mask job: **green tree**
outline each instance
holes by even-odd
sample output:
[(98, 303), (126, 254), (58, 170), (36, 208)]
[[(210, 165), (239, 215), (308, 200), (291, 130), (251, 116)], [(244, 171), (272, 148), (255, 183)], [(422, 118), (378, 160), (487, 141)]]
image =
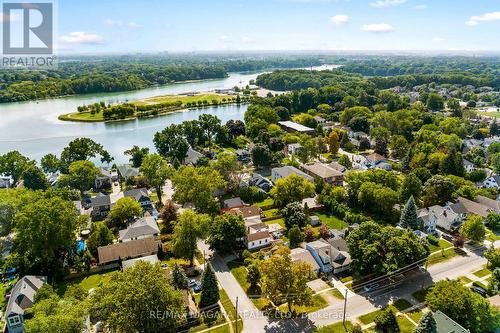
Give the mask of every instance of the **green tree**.
[[(141, 261), (122, 272), (115, 272), (111, 274), (108, 282), (98, 286), (92, 294), (89, 302), (92, 316), (109, 326), (111, 330), (127, 333), (141, 332), (152, 333), (175, 332), (181, 323), (181, 318), (185, 311), (185, 306), (181, 292), (175, 290), (166, 277), (159, 264), (154, 265)], [(166, 315), (162, 311), (167, 311), (170, 315)]]
[(74, 246), (76, 237), (77, 217), (76, 211), (71, 201), (66, 201), (59, 197), (43, 197), (43, 196), (23, 206), (16, 215), (16, 234), (14, 251), (17, 255), (19, 259), (18, 266), (21, 272), (37, 272), (51, 275), (55, 274), (55, 269), (59, 267), (61, 259), (69, 248)]
[(481, 217), (476, 215), (470, 215), (464, 222), (460, 228), (459, 232), (465, 239), (480, 243), (484, 241), (486, 233), (486, 229), (484, 225)]
[(429, 308), (434, 312), (439, 310), (461, 325), (468, 329), (478, 333), (483, 333), (490, 332), (496, 328), (500, 327), (500, 312), (491, 306), (488, 301), (464, 286), (458, 280), (444, 280), (435, 283), (432, 289), (426, 296), (426, 302)]
[(114, 228), (119, 228), (126, 227), (127, 223), (131, 222), (135, 218), (142, 216), (142, 208), (140, 204), (132, 198), (128, 197), (125, 197), (118, 200), (112, 208), (108, 215), (107, 220), (108, 225)]
[(133, 167), (138, 168), (142, 165), (142, 162), (145, 156), (149, 155), (149, 148), (146, 147), (142, 148), (136, 145), (135, 145), (130, 149), (125, 151), (124, 154), (130, 156), (130, 160), (129, 160), (132, 164)]
[(31, 161), (26, 157), (17, 151), (12, 151), (0, 156), (0, 174), (4, 174), (12, 176), (14, 183), (20, 180), (22, 175), (26, 169), (30, 165), (34, 165), (34, 161)]
[(272, 256), (262, 261), (260, 266), (262, 290), (264, 296), (268, 297), (272, 301), (278, 304), (286, 302), (288, 306), (288, 310), (291, 312), (294, 305), (303, 305), (311, 302), (312, 296), (310, 289), (306, 286), (311, 272), (311, 266), (305, 262), (299, 261), (293, 262), (288, 248), (284, 247), (280, 247)]
[(251, 288), (255, 288), (260, 283), (261, 277), (261, 273), (259, 268), (259, 264), (255, 262), (254, 262), (247, 267), (248, 271), (247, 278), (247, 282), (250, 284)]
[(100, 170), (90, 161), (83, 160), (79, 160), (74, 162), (69, 165), (69, 170), (68, 174), (63, 175), (60, 180), (61, 184), (66, 184), (72, 188), (79, 190), (82, 196), (85, 191), (90, 190), (94, 186), (96, 177), (100, 175)]
[(189, 144), (184, 136), (183, 129), (182, 125), (172, 124), (160, 132), (156, 133), (153, 140), (158, 153), (167, 158), (172, 164), (174, 161), (183, 162), (186, 156), (189, 149)]
[(299, 246), (304, 240), (304, 235), (303, 233), (298, 226), (299, 225), (293, 225), (288, 232), (288, 236), (290, 247), (291, 248), (295, 248)]
[(387, 307), (389, 308), (384, 309), (381, 313), (374, 318), (375, 326), (378, 331), (386, 333), (399, 333), (400, 329), (395, 315), (391, 308)]
[(436, 322), (431, 312), (429, 312), (423, 315), (414, 331), (414, 333), (437, 333), (437, 329)]
[(149, 180), (149, 183), (155, 187), (159, 202), (162, 203), (162, 189), (165, 183), (168, 178), (170, 172), (170, 168), (167, 162), (163, 157), (158, 154), (151, 154), (144, 157), (141, 166), (141, 171), (145, 177)]
[(92, 225), (90, 234), (86, 242), (87, 247), (93, 254), (97, 254), (97, 247), (108, 245), (112, 243), (114, 239), (114, 236), (111, 230), (102, 222), (94, 222)]
[(493, 269), (498, 268), (500, 268), (500, 248), (495, 248), (492, 243), (492, 245), (485, 251), (484, 256), (488, 261), (489, 262), (489, 266)]
[(84, 161), (89, 159), (94, 158), (98, 155), (104, 155), (109, 156), (109, 154), (104, 150), (102, 145), (97, 143), (92, 140), (88, 138), (77, 138), (69, 143), (67, 147), (64, 148), (61, 154), (61, 168), (67, 169), (70, 164), (77, 161)]
[(430, 93), (427, 97), (427, 107), (431, 110), (436, 111), (440, 111), (444, 109), (444, 99), (440, 94), (436, 93)]
[(194, 257), (197, 247), (197, 241), (206, 235), (210, 219), (207, 215), (201, 214), (197, 214), (190, 210), (185, 210), (179, 217), (175, 227), (170, 245), (173, 253), (176, 257), (190, 260), (190, 266), (192, 266)]
[(202, 281), (202, 289), (200, 297), (200, 306), (201, 308), (212, 305), (218, 302), (220, 298), (219, 292), (219, 288), (217, 282), (215, 274), (210, 263), (207, 263), (204, 270), (201, 281)]
[(346, 155), (341, 155), (338, 160), (338, 163), (343, 166), (349, 169), (352, 168), (352, 163), (348, 156)]
[(189, 166), (185, 167), (182, 167), (173, 174), (172, 183), (175, 189), (173, 199), (180, 204), (191, 203), (195, 206), (197, 211), (203, 213), (209, 213), (216, 214), (219, 210), (219, 203), (213, 198), (213, 194), (218, 190), (225, 189), (226, 183), (221, 174), (217, 171), (209, 167), (196, 167)]
[(217, 133), (221, 131), (221, 122), (219, 118), (213, 115), (207, 114), (203, 114), (199, 116), (199, 122), (200, 126), (204, 133), (206, 138), (208, 139), (208, 145), (210, 148), (213, 140), (213, 139)]
[(337, 153), (340, 147), (340, 139), (338, 133), (335, 131), (333, 131), (329, 134), (328, 139), (328, 144), (330, 153), (334, 154), (338, 154)]
[(442, 205), (451, 200), (452, 195), (455, 189), (453, 182), (449, 178), (439, 175), (435, 175), (425, 182), (423, 192), (423, 196), (422, 198), (424, 207), (428, 207), (434, 205)]
[(57, 172), (60, 168), (61, 166), (61, 162), (56, 155), (50, 153), (45, 155), (41, 158), (41, 166), (43, 171), (47, 173), (53, 173)]
[(271, 165), (272, 161), (272, 154), (270, 150), (266, 145), (260, 144), (256, 144), (252, 150), (251, 155), (252, 153), (252, 160), (254, 165), (258, 167), (267, 167)]
[(187, 289), (188, 287), (188, 282), (187, 277), (182, 268), (176, 263), (173, 268), (172, 273), (172, 281), (175, 288), (180, 289)]
[(25, 169), (22, 175), (23, 183), (26, 188), (33, 190), (46, 190), (50, 185), (45, 175), (40, 168), (34, 165), (28, 165)]
[(390, 140), (389, 147), (391, 150), (391, 156), (398, 159), (402, 159), (407, 153), (409, 147), (408, 142), (404, 136), (400, 135), (393, 135)]
[(410, 173), (405, 177), (401, 187), (400, 194), (400, 201), (402, 202), (406, 202), (409, 198), (413, 196), (417, 200), (421, 197), (422, 191), (422, 183), (418, 177), (413, 173)]
[(414, 199), (411, 195), (401, 212), (400, 221), (399, 223), (402, 227), (406, 228), (410, 228), (414, 230), (419, 229), (420, 225), (418, 221), (417, 211), (417, 207)]
[(284, 207), (281, 211), (281, 213), (284, 219), (286, 228), (290, 231), (295, 225), (300, 229), (304, 228), (308, 224), (309, 219), (302, 205), (298, 202), (291, 202)]
[(461, 118), (462, 116), (462, 108), (461, 108), (459, 100), (455, 98), (452, 98), (447, 101), (447, 106), (451, 111), (454, 117), (457, 117)]
[(313, 183), (305, 179), (300, 176), (295, 174), (291, 174), (290, 176), (277, 180), (275, 186), (272, 188), (270, 193), (274, 200), (274, 203), (279, 207), (284, 207), (288, 204), (296, 201), (300, 201), (305, 198), (313, 196), (315, 192), (315, 188)]
[(224, 214), (215, 217), (210, 226), (208, 231), (207, 244), (209, 244), (211, 249), (224, 253), (229, 253), (241, 246), (241, 240), (246, 234), (246, 228), (243, 219), (240, 215)]

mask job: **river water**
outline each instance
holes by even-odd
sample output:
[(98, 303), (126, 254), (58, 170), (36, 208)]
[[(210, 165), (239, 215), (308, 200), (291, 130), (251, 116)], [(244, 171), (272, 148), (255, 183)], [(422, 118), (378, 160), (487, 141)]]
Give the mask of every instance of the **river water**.
[[(115, 159), (114, 163), (122, 163), (127, 162), (129, 158), (122, 153), (134, 145), (154, 149), (152, 140), (155, 133), (173, 123), (180, 123), (187, 120), (197, 119), (200, 114), (207, 113), (215, 115), (221, 119), (223, 123), (231, 119), (242, 120), (248, 105), (231, 105), (190, 110), (160, 116), (152, 118), (106, 123), (89, 123), (67, 122), (58, 120), (59, 115), (76, 111), (77, 106), (102, 101), (109, 103), (124, 102), (159, 95), (208, 91), (216, 89), (231, 88), (236, 85), (244, 86), (263, 72), (256, 73), (230, 73), (228, 78), (173, 84), (126, 92), (94, 94), (73, 96), (35, 101), (0, 104), (0, 155), (12, 150), (17, 150), (28, 157), (38, 160), (47, 153), (59, 154), (66, 145), (72, 140), (79, 137), (88, 137), (103, 145)], [(326, 65), (312, 69), (330, 69), (338, 66), (332, 65)]]

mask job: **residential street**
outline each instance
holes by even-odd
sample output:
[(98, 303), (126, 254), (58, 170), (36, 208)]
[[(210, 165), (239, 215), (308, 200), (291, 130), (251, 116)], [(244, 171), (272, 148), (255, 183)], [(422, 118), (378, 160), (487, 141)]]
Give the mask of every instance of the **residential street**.
[[(316, 326), (322, 326), (329, 325), (342, 320), (343, 314), (344, 301), (339, 299), (333, 304), (318, 311), (308, 314), (307, 318), (297, 319), (272, 320), (266, 317), (254, 305), (229, 270), (223, 258), (212, 253), (204, 242), (199, 242), (198, 246), (205, 254), (212, 264), (221, 287), (225, 289), (234, 305), (238, 296), (238, 312), (243, 319), (244, 327), (243, 332), (308, 332)], [(361, 295), (349, 292), (347, 303), (346, 320), (352, 320), (361, 315), (374, 311), (378, 308), (385, 306), (395, 299), (402, 298), (412, 300), (411, 294), (423, 287), (428, 287), (434, 282), (445, 279), (455, 279), (481, 269), (487, 261), (481, 254), (484, 249), (473, 252), (465, 248), (466, 254), (432, 266), (428, 267), (427, 271), (416, 270), (406, 274), (404, 281), (397, 286), (375, 291), (368, 294)], [(496, 242), (494, 247), (500, 247), (500, 242)]]

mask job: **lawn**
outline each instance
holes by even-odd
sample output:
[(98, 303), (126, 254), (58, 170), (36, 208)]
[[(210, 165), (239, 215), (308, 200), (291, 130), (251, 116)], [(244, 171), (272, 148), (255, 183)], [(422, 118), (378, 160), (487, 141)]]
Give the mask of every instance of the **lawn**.
[(500, 118), (500, 112), (484, 112), (478, 111), (477, 114), (480, 115), (492, 117), (495, 117)]
[(393, 304), (394, 307), (400, 312), (405, 310), (411, 307), (412, 305), (410, 302), (405, 299), (397, 299)]
[(423, 316), (423, 312), (419, 309), (415, 309), (417, 310), (413, 310), (410, 312), (406, 313), (412, 320), (418, 323), (422, 317)]
[(385, 308), (383, 308), (363, 315), (359, 317), (358, 316), (359, 321), (365, 325), (372, 323), (377, 316), (382, 313)]
[(413, 333), (414, 330), (416, 326), (407, 318), (404, 316), (399, 316), (398, 315), (397, 320), (400, 330), (401, 333)]
[(460, 276), (458, 279), (458, 281), (462, 284), (467, 284), (471, 282), (472, 282), (472, 280), (465, 276)]
[(348, 227), (348, 224), (335, 216), (322, 213), (315, 213), (314, 215), (318, 216), (321, 222), (327, 225), (329, 228), (334, 229), (341, 230)]
[(331, 291), (332, 295), (337, 298), (340, 299), (344, 299), (344, 295), (337, 289), (336, 288), (332, 290)]
[(281, 227), (285, 228), (285, 223), (283, 218), (276, 218), (278, 219), (274, 219), (263, 222), (268, 225), (270, 224), (274, 224), (276, 223), (280, 225)]
[(437, 246), (429, 243), (429, 249), (431, 253), (432, 253), (441, 249), (444, 249), (452, 246), (453, 244), (448, 241), (444, 239), (439, 239), (439, 242)]
[(133, 101), (132, 104), (141, 105), (152, 105), (162, 103), (172, 103), (180, 101), (185, 105), (188, 103), (196, 103), (199, 101), (206, 101), (210, 104), (213, 104), (214, 99), (217, 103), (221, 103), (224, 98), (226, 100), (231, 99), (231, 96), (216, 94), (198, 94), (193, 96), (181, 95), (168, 95), (158, 96), (147, 98), (141, 100)]
[(235, 261), (231, 261), (227, 263), (230, 272), (231, 272), (247, 295), (249, 295), (252, 301), (257, 308), (261, 310), (268, 306), (270, 304), (267, 299), (259, 297), (260, 293), (260, 290), (256, 290), (250, 289), (250, 285), (247, 280), (247, 276), (248, 272), (245, 266), (241, 263)]
[(429, 288), (425, 289), (426, 288), (419, 290), (413, 293), (412, 295), (417, 301), (421, 302), (425, 302), (425, 299), (427, 294), (429, 290)]
[(57, 293), (61, 296), (63, 296), (67, 289), (69, 287), (73, 285), (80, 285), (87, 293), (91, 289), (98, 287), (102, 283), (106, 283), (110, 278), (111, 273), (117, 270), (109, 270), (101, 273), (97, 273), (92, 275), (80, 278), (64, 281), (58, 284), (55, 289)]
[[(313, 295), (312, 298), (312, 304), (306, 305), (293, 305), (292, 307), (292, 311), (294, 311), (298, 314), (304, 313), (308, 313), (316, 311), (325, 307), (329, 304), (328, 303), (322, 296), (318, 295)], [(286, 303), (279, 306), (278, 309), (283, 312), (287, 312), (288, 311), (288, 307)]]
[[(220, 301), (224, 308), (230, 320), (232, 321), (233, 329), (235, 329), (236, 325), (236, 310), (234, 306), (224, 289), (220, 289)], [(238, 325), (238, 330), (241, 331), (243, 323), (240, 317), (238, 316), (239, 320)], [(229, 328), (227, 328), (228, 330), (229, 332)]]
[(482, 269), (478, 271), (472, 273), (474, 274), (474, 275), (480, 278), (482, 278), (492, 273), (491, 272), (489, 269), (485, 268)]
[(5, 296), (5, 295), (9, 294), (13, 286), (16, 284), (17, 280), (18, 279), (15, 279), (11, 281), (6, 283), (2, 283), (0, 289), (0, 294), (1, 300), (0, 299), (1, 310), (4, 311), (8, 301)]
[(450, 248), (452, 249), (445, 250), (441, 252), (435, 253), (429, 256), (428, 261), (428, 266), (432, 265), (446, 261), (452, 259), (452, 258), (460, 255), (459, 250), (458, 250), (454, 248)]
[(265, 210), (264, 213), (265, 217), (267, 218), (276, 216), (280, 216), (280, 210), (276, 208), (272, 208), (272, 209)]
[(271, 198), (266, 198), (265, 200), (255, 203), (254, 204), (254, 205), (262, 208), (262, 207), (266, 207), (273, 206), (274, 204), (274, 200)]
[(346, 321), (344, 327), (344, 323), (340, 322), (330, 325), (318, 328), (313, 331), (315, 333), (344, 333), (351, 332), (353, 325), (350, 321)]

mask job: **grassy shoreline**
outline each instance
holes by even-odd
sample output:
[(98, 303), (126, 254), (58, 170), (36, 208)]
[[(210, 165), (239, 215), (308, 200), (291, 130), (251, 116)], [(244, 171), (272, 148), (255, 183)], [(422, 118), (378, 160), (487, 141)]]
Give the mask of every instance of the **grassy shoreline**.
[[(127, 103), (138, 107), (148, 105), (157, 105), (162, 103), (175, 102), (181, 103), (179, 106), (172, 106), (156, 110), (155, 114), (143, 115), (136, 113), (132, 116), (116, 119), (104, 119), (103, 111), (93, 114), (89, 111), (79, 112), (75, 112), (59, 115), (58, 119), (62, 121), (83, 122), (95, 123), (96, 122), (108, 122), (125, 121), (143, 118), (150, 118), (178, 112), (183, 112), (192, 109), (198, 109), (206, 107), (218, 106), (223, 105), (237, 104), (235, 95), (230, 95), (211, 93), (202, 93), (194, 95), (167, 95), (155, 96), (143, 99), (137, 100)], [(240, 104), (245, 104), (247, 98), (246, 96), (241, 99)]]

